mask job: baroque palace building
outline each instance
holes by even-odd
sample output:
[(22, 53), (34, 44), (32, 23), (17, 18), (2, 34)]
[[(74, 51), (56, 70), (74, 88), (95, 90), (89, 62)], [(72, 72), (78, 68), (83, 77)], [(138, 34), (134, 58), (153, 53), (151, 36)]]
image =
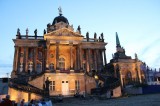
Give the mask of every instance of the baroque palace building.
[[(44, 35), (42, 36), (37, 35), (37, 28), (34, 32), (34, 35), (29, 35), (27, 28), (26, 31), (26, 35), (21, 35), (19, 28), (17, 31), (16, 39), (13, 39), (15, 45), (15, 49), (13, 66), (13, 70), (11, 74), (10, 86), (9, 93), (11, 95), (11, 99), (18, 101), (23, 97), (27, 101), (31, 99), (36, 99), (40, 98), (45, 95), (44, 93), (46, 89), (50, 89), (49, 90), (49, 96), (54, 96), (59, 94), (66, 95), (73, 95), (78, 92), (79, 93), (86, 93), (90, 94), (92, 89), (97, 87), (97, 81), (94, 79), (100, 77), (99, 73), (99, 76), (94, 78), (93, 69), (95, 73), (102, 70), (103, 66), (107, 64), (106, 55), (106, 48), (104, 47), (108, 44), (104, 42), (103, 33), (98, 37), (96, 33), (94, 34), (94, 38), (90, 38), (88, 31), (85, 38), (81, 33), (81, 29), (79, 25), (76, 32), (71, 24), (70, 26), (68, 19), (63, 16), (61, 11), (59, 11), (59, 16), (55, 17), (52, 24), (47, 24), (47, 30), (44, 30)], [(49, 79), (49, 88), (48, 88), (46, 83)], [(120, 96), (122, 92), (115, 94), (116, 96)], [(113, 89), (118, 86), (114, 86)], [(104, 84), (104, 79), (102, 78)]]

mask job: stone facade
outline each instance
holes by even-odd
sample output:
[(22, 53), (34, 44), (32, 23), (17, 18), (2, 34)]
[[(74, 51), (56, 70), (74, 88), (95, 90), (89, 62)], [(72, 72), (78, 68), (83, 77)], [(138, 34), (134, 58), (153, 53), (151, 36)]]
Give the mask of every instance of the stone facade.
[[(107, 64), (105, 51), (105, 47), (107, 43), (104, 42), (103, 33), (100, 36), (98, 40), (97, 35), (94, 35), (94, 38), (90, 38), (88, 32), (86, 35), (86, 39), (81, 33), (80, 27), (79, 25), (76, 32), (71, 24), (70, 26), (67, 19), (61, 14), (54, 19), (52, 24), (47, 24), (47, 30), (48, 31), (44, 30), (44, 36), (37, 36), (37, 30), (35, 30), (35, 35), (28, 35), (28, 28), (25, 35), (21, 35), (19, 28), (17, 31), (16, 39), (13, 39), (15, 45), (15, 49), (13, 66), (13, 70), (11, 74), (11, 78), (14, 79), (24, 80), (25, 84), (28, 84), (41, 90), (45, 90), (46, 87), (45, 82), (48, 78), (50, 82), (49, 88), (49, 92), (50, 96), (54, 96), (60, 94), (70, 96), (68, 95), (73, 95), (77, 92), (82, 93), (90, 93), (92, 88), (96, 88), (96, 85), (94, 77), (88, 76), (87, 73), (91, 73), (93, 69), (97, 71), (102, 69), (105, 64)], [(25, 90), (29, 88), (24, 87)], [(30, 96), (27, 97), (31, 98)]]
[(111, 59), (109, 64), (107, 66), (108, 70), (109, 68), (110, 74), (111, 72), (113, 76), (119, 78), (121, 82), (121, 86), (124, 87), (127, 85), (133, 85), (137, 83), (145, 83), (145, 68), (143, 67), (146, 67), (145, 63), (139, 60), (137, 56), (137, 54), (135, 54), (135, 59), (132, 59), (131, 56), (126, 56), (125, 51), (126, 50), (122, 47), (121, 47), (120, 43), (117, 32), (116, 35), (116, 41), (117, 47), (116, 45), (117, 50), (115, 54), (114, 52), (113, 59)]

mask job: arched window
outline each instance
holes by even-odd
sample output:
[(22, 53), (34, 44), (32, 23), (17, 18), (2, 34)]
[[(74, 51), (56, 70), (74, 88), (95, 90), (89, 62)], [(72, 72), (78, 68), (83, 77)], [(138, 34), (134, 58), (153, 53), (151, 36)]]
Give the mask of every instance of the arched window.
[(38, 59), (42, 59), (42, 52), (40, 50), (38, 53)]
[(65, 70), (65, 59), (61, 57), (60, 59), (59, 57), (59, 66), (60, 70)]
[(52, 71), (54, 71), (54, 64), (52, 62), (49, 66), (49, 69)]
[(126, 74), (126, 84), (130, 85), (131, 83), (132, 85), (132, 75), (130, 71), (129, 70)]
[(32, 72), (33, 70), (33, 62), (29, 62), (28, 67), (29, 72)]
[(36, 68), (38, 73), (42, 72), (42, 64), (41, 63), (37, 63), (37, 67)]
[(22, 72), (23, 70), (23, 63), (20, 63), (19, 70), (19, 72)]

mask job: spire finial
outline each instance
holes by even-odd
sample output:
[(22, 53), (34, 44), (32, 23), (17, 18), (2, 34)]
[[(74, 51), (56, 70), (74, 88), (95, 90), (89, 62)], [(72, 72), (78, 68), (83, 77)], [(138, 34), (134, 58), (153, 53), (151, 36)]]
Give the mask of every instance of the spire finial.
[(61, 5), (58, 9), (60, 17), (62, 14), (62, 10)]
[(116, 45), (117, 47), (121, 47), (118, 35), (117, 31), (116, 33)]

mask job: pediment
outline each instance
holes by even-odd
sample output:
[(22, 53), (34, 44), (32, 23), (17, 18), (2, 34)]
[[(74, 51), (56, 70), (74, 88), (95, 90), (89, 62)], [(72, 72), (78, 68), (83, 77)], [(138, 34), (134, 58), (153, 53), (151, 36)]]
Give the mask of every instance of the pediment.
[(56, 30), (46, 34), (43, 36), (69, 36), (80, 37), (84, 37), (82, 35), (76, 32), (74, 32), (71, 30), (67, 28), (63, 28)]

